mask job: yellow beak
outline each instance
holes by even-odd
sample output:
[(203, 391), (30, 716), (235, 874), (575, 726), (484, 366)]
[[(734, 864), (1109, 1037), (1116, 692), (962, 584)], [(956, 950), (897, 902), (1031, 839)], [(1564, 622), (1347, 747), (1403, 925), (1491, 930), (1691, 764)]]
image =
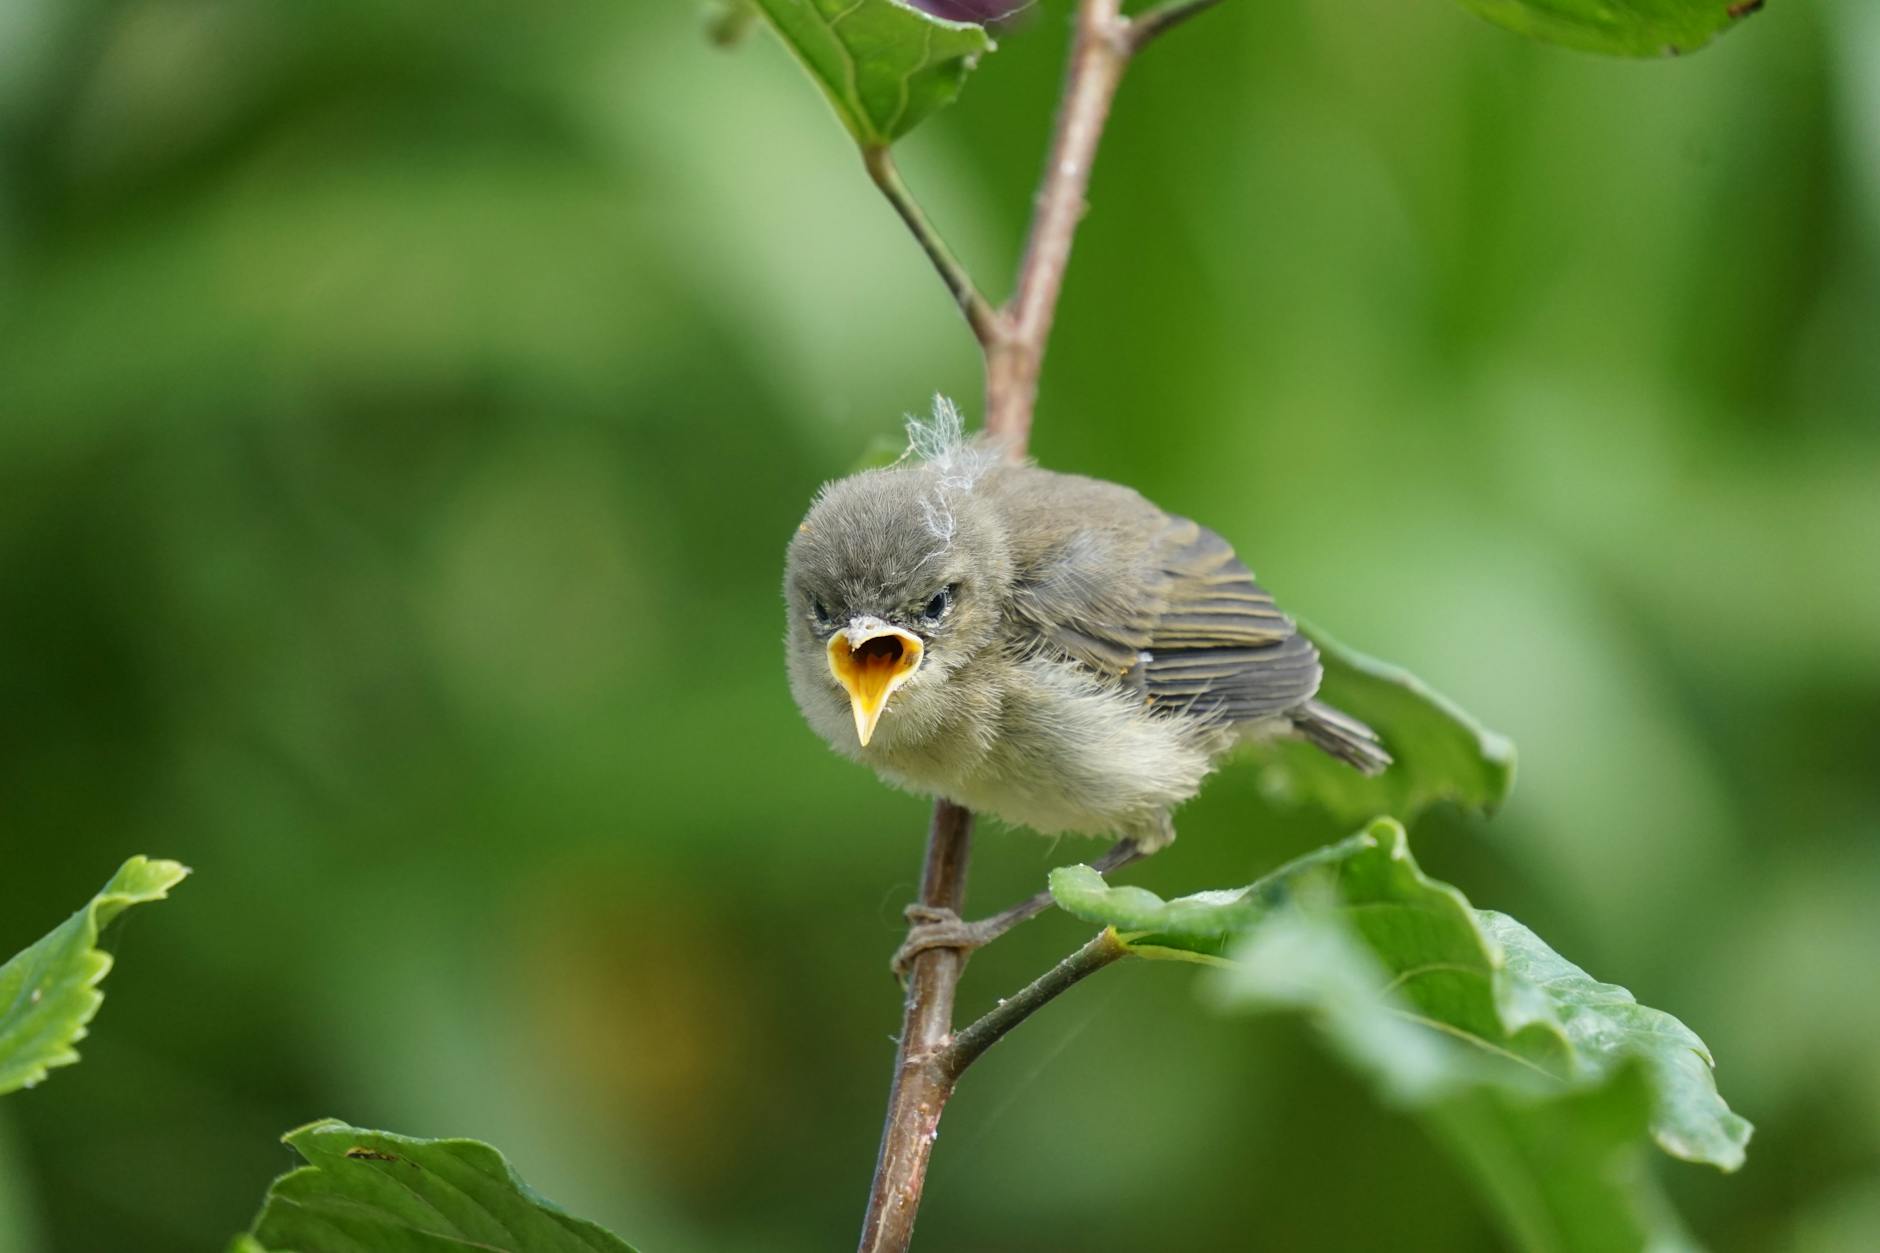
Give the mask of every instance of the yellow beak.
[(873, 618), (865, 618), (834, 634), (827, 645), (828, 663), (833, 676), (849, 694), (859, 743), (867, 746), (893, 692), (915, 673), (921, 662), (924, 647), (916, 635)]

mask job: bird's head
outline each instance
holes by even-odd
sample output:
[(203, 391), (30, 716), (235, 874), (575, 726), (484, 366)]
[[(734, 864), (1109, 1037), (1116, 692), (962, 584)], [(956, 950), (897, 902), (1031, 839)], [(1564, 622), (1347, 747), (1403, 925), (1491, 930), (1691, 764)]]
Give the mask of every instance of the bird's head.
[(911, 710), (935, 710), (943, 701), (947, 676), (996, 640), (999, 608), (1010, 585), (1010, 559), (997, 515), (970, 478), (945, 467), (917, 461), (856, 475), (830, 484), (819, 496), (790, 544), (785, 579), (789, 647), (794, 674), (828, 701), (847, 702), (859, 748), (869, 745), (883, 720), (912, 724)]

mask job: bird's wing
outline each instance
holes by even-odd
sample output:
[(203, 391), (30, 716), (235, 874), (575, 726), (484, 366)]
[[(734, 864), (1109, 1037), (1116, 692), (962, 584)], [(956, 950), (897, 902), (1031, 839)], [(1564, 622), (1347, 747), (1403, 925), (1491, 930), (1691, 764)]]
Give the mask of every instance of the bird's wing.
[(1141, 693), (1147, 702), (1179, 714), (1241, 722), (1288, 710), (1312, 697), (1321, 676), (1317, 653), (1219, 535), (1191, 521), (1146, 507), (1142, 527), (1079, 530), (1025, 570), (1013, 597), (1013, 608), (1047, 645)]

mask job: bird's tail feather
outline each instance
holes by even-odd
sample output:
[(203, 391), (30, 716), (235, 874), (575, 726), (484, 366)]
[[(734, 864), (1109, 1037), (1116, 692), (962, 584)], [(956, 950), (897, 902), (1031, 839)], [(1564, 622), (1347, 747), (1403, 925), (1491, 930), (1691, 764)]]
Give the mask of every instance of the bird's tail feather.
[(1294, 727), (1307, 740), (1325, 752), (1349, 764), (1365, 775), (1377, 775), (1393, 762), (1393, 758), (1381, 745), (1375, 732), (1366, 724), (1320, 701), (1311, 700), (1290, 712)]

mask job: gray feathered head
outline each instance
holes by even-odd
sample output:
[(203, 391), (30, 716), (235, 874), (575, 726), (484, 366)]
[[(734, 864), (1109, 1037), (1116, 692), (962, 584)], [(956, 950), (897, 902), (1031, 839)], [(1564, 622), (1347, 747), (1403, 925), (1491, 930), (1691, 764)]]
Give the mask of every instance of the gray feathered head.
[[(861, 745), (867, 745), (891, 697), (903, 688), (932, 685), (994, 638), (998, 606), (1010, 582), (1010, 560), (1001, 527), (975, 487), (998, 463), (1000, 451), (986, 440), (966, 441), (957, 408), (936, 396), (931, 420), (908, 420), (909, 448), (895, 464), (831, 482), (818, 496), (788, 548), (785, 589), (792, 660), (827, 675), (828, 695), (848, 700)], [(825, 665), (808, 660), (818, 653)]]

